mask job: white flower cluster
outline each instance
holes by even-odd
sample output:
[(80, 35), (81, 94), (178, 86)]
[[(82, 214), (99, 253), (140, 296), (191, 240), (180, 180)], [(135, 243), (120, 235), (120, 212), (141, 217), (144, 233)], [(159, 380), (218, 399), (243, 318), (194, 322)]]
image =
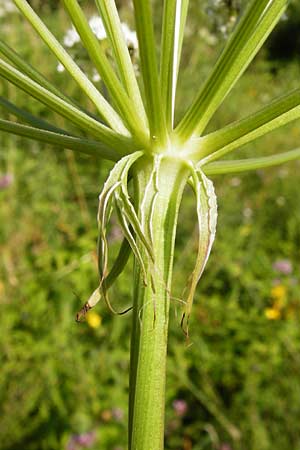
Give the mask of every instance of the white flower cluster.
[(17, 11), (17, 9), (15, 5), (12, 0), (0, 0), (0, 18), (6, 16), (6, 15)]
[(64, 46), (70, 48), (80, 41), (80, 37), (74, 27), (70, 28), (72, 29), (68, 29), (64, 36), (63, 41)]
[[(95, 15), (90, 18), (89, 23), (91, 29), (93, 33), (94, 33), (98, 40), (103, 40), (107, 38), (106, 32), (101, 17)], [(136, 32), (131, 30), (126, 23), (121, 23), (122, 29), (126, 42), (127, 46), (131, 49), (136, 50), (138, 49), (138, 42)], [(80, 41), (80, 37), (74, 27), (73, 27), (66, 31), (63, 39), (63, 43), (65, 47), (71, 48)]]
[(130, 29), (126, 23), (121, 23), (122, 29), (126, 42), (128, 48), (135, 51), (138, 50), (138, 41), (136, 32), (131, 30)]
[(98, 40), (102, 40), (106, 39), (107, 36), (106, 33), (101, 17), (97, 16), (92, 16), (89, 21), (89, 24), (91, 29), (97, 38)]
[[(106, 31), (102, 20), (100, 16), (94, 15), (89, 20), (89, 25), (92, 31), (99, 41), (105, 40), (107, 37)], [(123, 22), (121, 25), (122, 29), (128, 49), (133, 52), (138, 50), (138, 41), (136, 32), (130, 29), (127, 24)], [(63, 38), (63, 45), (67, 48), (71, 48), (75, 46), (81, 40), (79, 35), (76, 29), (72, 25), (72, 28), (68, 29), (65, 34)], [(93, 69), (92, 79), (96, 82), (100, 80), (98, 73)], [(57, 72), (62, 72), (65, 70), (63, 65), (60, 62), (57, 67)]]

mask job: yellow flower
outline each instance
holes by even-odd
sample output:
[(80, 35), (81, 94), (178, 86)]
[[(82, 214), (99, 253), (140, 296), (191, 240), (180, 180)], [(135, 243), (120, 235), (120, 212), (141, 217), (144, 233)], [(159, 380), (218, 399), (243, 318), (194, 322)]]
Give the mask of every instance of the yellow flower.
[(286, 288), (284, 285), (278, 284), (280, 285), (274, 286), (271, 290), (271, 297), (276, 301), (280, 303), (284, 300), (285, 297), (287, 292)]
[(97, 328), (101, 325), (102, 319), (100, 315), (93, 311), (92, 311), (88, 313), (86, 317), (86, 320), (88, 324), (91, 328)]
[(279, 310), (275, 308), (266, 308), (264, 312), (267, 319), (272, 320), (278, 320), (281, 316), (281, 314)]

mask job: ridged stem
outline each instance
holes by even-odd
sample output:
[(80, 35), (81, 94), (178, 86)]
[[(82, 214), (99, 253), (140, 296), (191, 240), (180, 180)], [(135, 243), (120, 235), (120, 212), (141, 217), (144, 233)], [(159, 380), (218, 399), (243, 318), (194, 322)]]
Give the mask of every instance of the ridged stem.
[(146, 287), (140, 269), (136, 266), (134, 281), (134, 298), (130, 377), (129, 422), (129, 450), (162, 450), (164, 437), (165, 386), (169, 309), (169, 305), (175, 240), (178, 212), (183, 190), (190, 172), (183, 162), (164, 156), (159, 162), (145, 159), (139, 162), (134, 180), (138, 211), (146, 234), (152, 238), (154, 253), (154, 263), (146, 255), (142, 245), (139, 246), (144, 257), (148, 278)]

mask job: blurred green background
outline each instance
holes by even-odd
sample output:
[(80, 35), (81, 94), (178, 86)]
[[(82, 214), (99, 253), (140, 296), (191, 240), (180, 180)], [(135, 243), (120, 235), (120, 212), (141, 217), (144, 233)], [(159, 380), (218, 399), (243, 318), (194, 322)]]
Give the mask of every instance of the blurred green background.
[[(112, 317), (102, 303), (82, 323), (75, 323), (75, 315), (97, 285), (96, 254), (97, 228), (96, 224), (97, 198), (111, 165), (98, 159), (74, 154), (70, 151), (58, 150), (17, 137), (0, 134), (0, 171), (0, 446), (0, 450), (79, 450), (84, 448), (107, 450), (126, 450), (126, 438), (129, 352), (131, 316)], [(180, 296), (195, 257), (197, 241), (195, 215), (195, 201), (190, 191), (186, 191), (180, 214), (173, 284), (169, 348), (166, 417), (166, 450), (300, 450), (300, 288), (300, 162), (294, 162), (281, 167), (246, 174), (214, 177), (219, 201), (219, 217), (216, 243), (195, 298), (188, 346), (180, 328)], [(214, 129), (254, 111), (279, 95), (299, 86), (300, 24), (300, 3), (294, 1), (279, 26), (218, 112), (210, 126)], [(241, 7), (241, 1), (208, 1), (192, 0), (185, 39), (177, 105), (179, 119), (218, 55)], [(0, 5), (0, 36), (65, 92), (77, 99), (87, 108), (93, 108), (66, 74), (57, 71), (57, 61), (18, 14), (6, 8), (9, 1), (1, 0)], [(266, 155), (298, 147), (300, 138), (299, 123), (294, 123), (240, 150), (235, 156)], [(0, 93), (17, 104), (62, 127), (70, 127), (63, 119), (1, 80)], [(58, 2), (31, 1), (60, 41), (71, 24)], [(116, 306), (130, 305), (132, 263), (110, 293)], [(118, 1), (122, 18), (133, 28), (130, 2)], [(114, 222), (111, 231), (112, 258), (120, 245), (121, 234)], [(156, 27), (159, 31), (161, 2), (157, 1), (155, 5)], [(72, 49), (83, 65), (88, 65), (82, 51)], [(88, 17), (95, 13), (91, 2), (85, 1)], [(0, 117), (9, 117), (3, 109)]]

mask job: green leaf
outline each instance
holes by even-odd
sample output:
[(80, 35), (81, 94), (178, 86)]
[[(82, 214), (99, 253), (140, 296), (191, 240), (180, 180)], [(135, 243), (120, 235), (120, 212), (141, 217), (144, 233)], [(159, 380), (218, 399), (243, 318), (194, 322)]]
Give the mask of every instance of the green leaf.
[(217, 201), (213, 184), (204, 174), (201, 170), (192, 169), (192, 185), (196, 196), (197, 212), (199, 236), (198, 237), (198, 249), (195, 267), (189, 278), (188, 282), (183, 295), (185, 302), (186, 301), (181, 323), (186, 334), (188, 335), (188, 331), (189, 319), (191, 311), (196, 288), (208, 260), (213, 243), (215, 238), (217, 218)]
[[(128, 260), (131, 253), (131, 248), (127, 240), (128, 239), (123, 239), (119, 252), (113, 266), (107, 276), (105, 280), (105, 285), (107, 291), (123, 271), (126, 265)], [(86, 316), (87, 312), (95, 306), (102, 298), (100, 285), (95, 290), (91, 295), (87, 301), (76, 315), (76, 321), (79, 322)], [(129, 308), (122, 312), (117, 314), (121, 315), (129, 311), (132, 308)]]
[(128, 95), (134, 104), (137, 112), (143, 123), (146, 129), (148, 126), (148, 122), (136, 77), (131, 59), (126, 43), (117, 10), (116, 5), (114, 0), (96, 0), (96, 4), (103, 21), (109, 41), (110, 41), (114, 54), (116, 62), (122, 82), (126, 90)]
[(166, 147), (167, 141), (167, 132), (164, 112), (162, 108), (161, 93), (156, 53), (151, 5), (149, 0), (133, 0), (135, 15), (135, 20), (139, 45), (141, 64), (141, 71), (143, 79), (146, 102), (146, 109), (149, 122), (151, 139), (153, 147), (162, 146)]
[(153, 249), (151, 244), (146, 237), (143, 232), (142, 227), (135, 210), (129, 198), (127, 187), (127, 179), (126, 184), (122, 182), (120, 188), (121, 186), (121, 192), (115, 192), (115, 198), (120, 211), (133, 230), (135, 235), (141, 240), (144, 245), (147, 252), (151, 259), (154, 261)]
[(188, 6), (189, 0), (169, 0), (164, 2), (163, 25), (161, 53), (160, 74), (162, 97), (162, 102), (165, 112), (167, 126), (169, 131), (173, 130), (177, 77), (180, 60), (184, 28), (186, 20)]
[(147, 285), (147, 275), (143, 258), (138, 246), (134, 235), (131, 228), (131, 224), (128, 219), (128, 215), (126, 217), (124, 205), (120, 199), (116, 203), (116, 210), (121, 228), (124, 235), (128, 241), (137, 261), (141, 268), (143, 275), (144, 284)]
[(119, 252), (115, 261), (105, 280), (107, 290), (110, 287), (123, 271), (125, 267), (130, 255), (131, 255), (131, 248), (126, 238), (124, 238), (121, 245)]
[(55, 95), (51, 92), (42, 87), (32, 80), (4, 61), (0, 59), (0, 75), (43, 103), (56, 112), (71, 121), (84, 130), (89, 132), (111, 148), (122, 148), (122, 150), (130, 152), (134, 149), (134, 145), (131, 139), (115, 132), (76, 108)]
[[(108, 178), (99, 197), (98, 220), (99, 235), (98, 236), (98, 262), (100, 281), (100, 285), (104, 299), (106, 297), (105, 280), (107, 276), (108, 260), (107, 227), (112, 212), (114, 199), (116, 202), (116, 209), (121, 227), (124, 234), (144, 273), (146, 279), (145, 267), (141, 255), (134, 238), (132, 231), (137, 232), (143, 243), (145, 239), (141, 235), (141, 229), (137, 227), (137, 218), (129, 207), (129, 202), (127, 190), (127, 182), (128, 172), (130, 168), (143, 154), (142, 152), (136, 152), (121, 159), (112, 169)], [(121, 195), (117, 191), (123, 191)]]
[(14, 0), (14, 2), (49, 48), (70, 74), (87, 96), (95, 105), (102, 118), (116, 131), (122, 134), (126, 134), (126, 130), (119, 116), (93, 84), (81, 70), (74, 61), (72, 57), (67, 53), (63, 47), (49, 30), (36, 13), (35, 13), (26, 0)]
[(300, 148), (270, 156), (237, 160), (230, 161), (230, 160), (214, 162), (208, 164), (202, 167), (202, 170), (208, 175), (215, 175), (235, 173), (262, 169), (271, 167), (279, 165), (300, 158)]
[(193, 146), (198, 147), (198, 151), (190, 153), (190, 157), (193, 159), (201, 160), (201, 165), (205, 164), (219, 158), (232, 151), (270, 132), (295, 120), (300, 118), (300, 89), (298, 89), (277, 99), (257, 112), (241, 120), (228, 125), (222, 129), (212, 133), (198, 140), (194, 140)]
[[(161, 162), (163, 158), (163, 154), (158, 154), (154, 156), (154, 160), (149, 180), (145, 189), (145, 194), (141, 202), (140, 212), (141, 216), (141, 224), (143, 229), (146, 230), (151, 239), (151, 243), (153, 244), (153, 218), (157, 197), (158, 199), (159, 187), (159, 170)], [(146, 205), (149, 201), (149, 213), (146, 218), (147, 209)], [(152, 194), (151, 200), (147, 199), (150, 191)]]
[(183, 142), (189, 139), (192, 135), (201, 135), (213, 115), (259, 50), (275, 26), (288, 5), (289, 0), (252, 0), (249, 5), (244, 15), (239, 22), (227, 43), (211, 74), (191, 106), (180, 123), (176, 130), (177, 135)]
[(131, 100), (113, 70), (98, 40), (92, 31), (86, 18), (82, 10), (79, 5), (77, 0), (64, 0), (64, 4), (81, 38), (83, 43), (91, 58), (97, 70), (104, 82), (112, 98), (113, 103), (115, 104), (123, 120), (132, 134), (140, 144), (147, 147), (149, 142), (149, 138), (148, 133), (143, 124), (135, 108), (135, 104)]
[(48, 144), (92, 155), (97, 155), (105, 159), (116, 161), (125, 154), (115, 151), (109, 148), (101, 142), (90, 140), (69, 135), (65, 135), (42, 129), (40, 129), (0, 119), (0, 131), (6, 132), (12, 134), (17, 135)]

